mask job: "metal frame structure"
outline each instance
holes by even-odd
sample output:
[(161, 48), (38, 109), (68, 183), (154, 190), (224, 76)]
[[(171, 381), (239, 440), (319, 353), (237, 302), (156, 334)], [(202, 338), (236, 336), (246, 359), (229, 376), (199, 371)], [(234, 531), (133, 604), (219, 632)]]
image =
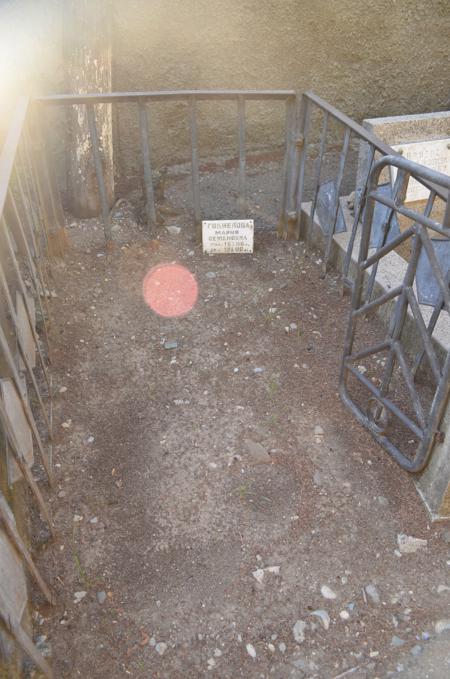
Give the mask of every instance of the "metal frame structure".
[[(362, 231), (356, 278), (354, 283), (349, 324), (345, 343), (340, 380), (340, 393), (344, 402), (356, 417), (401, 467), (411, 472), (419, 472), (426, 466), (436, 436), (440, 437), (439, 427), (450, 390), (450, 349), (442, 361), (433, 343), (433, 333), (439, 314), (444, 311), (450, 316), (450, 291), (448, 283), (448, 272), (442, 268), (434, 252), (429, 232), (450, 239), (450, 203), (447, 203), (442, 225), (429, 217), (438, 192), (445, 196), (450, 189), (450, 177), (398, 156), (388, 155), (374, 163), (369, 177), (367, 203)], [(382, 259), (402, 243), (411, 242), (411, 253), (403, 280), (398, 286), (374, 299), (373, 294), (376, 271)], [(416, 294), (415, 282), (419, 257), (422, 249), (428, 257), (432, 272), (438, 284), (441, 297), (440, 302), (427, 327), (424, 320)], [(395, 300), (394, 310), (390, 318), (385, 339), (381, 342), (354, 350), (359, 322), (370, 313)], [(369, 254), (370, 240), (375, 204), (380, 202), (389, 209), (384, 231), (387, 239), (394, 214), (404, 215), (412, 224), (396, 237)], [(432, 186), (424, 213), (419, 213), (404, 205), (410, 177)], [(409, 308), (413, 318), (415, 334), (420, 338), (422, 347), (417, 356), (410, 361), (402, 337)], [(408, 454), (393, 440), (391, 418), (400, 423), (419, 441), (413, 454)], [(426, 356), (429, 366), (428, 375), (433, 381), (433, 395), (429, 409), (424, 406), (416, 376)], [(376, 381), (358, 369), (358, 362), (388, 351), (381, 379)], [(395, 366), (406, 386), (414, 414), (414, 420), (391, 397), (396, 378)], [(378, 186), (381, 172), (386, 168), (398, 168), (393, 200), (380, 192)], [(350, 374), (363, 387), (368, 396), (365, 409), (353, 398), (349, 384)]]
[(156, 228), (157, 213), (152, 175), (151, 148), (148, 121), (148, 105), (157, 102), (181, 101), (187, 104), (187, 114), (190, 130), (191, 164), (194, 227), (197, 240), (201, 240), (201, 223), (202, 219), (200, 185), (198, 141), (198, 103), (204, 101), (236, 101), (238, 161), (238, 195), (237, 202), (241, 216), (245, 215), (247, 202), (246, 187), (246, 102), (251, 101), (280, 101), (286, 105), (286, 151), (283, 172), (283, 196), (280, 223), (285, 224), (287, 220), (289, 186), (293, 186), (292, 181), (295, 171), (293, 149), (295, 142), (297, 96), (294, 90), (178, 90), (173, 91), (138, 92), (73, 95), (60, 95), (41, 97), (35, 101), (44, 106), (76, 106), (85, 107), (87, 118), (103, 221), (105, 238), (108, 244), (112, 241), (110, 214), (102, 161), (102, 154), (96, 123), (95, 106), (99, 104), (117, 104), (130, 103), (136, 106), (139, 125), (144, 178), (148, 236), (153, 236)]
[[(299, 102), (298, 120), (294, 127), (294, 139), (290, 141), (291, 166), (295, 168), (290, 173), (288, 204), (289, 220), (280, 220), (281, 228), (280, 235), (287, 237), (303, 237), (309, 247), (311, 242), (322, 175), (324, 158), (327, 153), (336, 153), (336, 144), (329, 144), (329, 128), (332, 120), (339, 124), (342, 129), (342, 142), (339, 149), (337, 173), (335, 179), (335, 186), (331, 225), (326, 235), (325, 251), (323, 256), (324, 270), (329, 268), (334, 234), (335, 235), (344, 176), (348, 163), (349, 151), (352, 141), (365, 142), (368, 148), (367, 157), (367, 166), (361, 186), (361, 194), (357, 203), (343, 266), (343, 285), (351, 290), (353, 284), (349, 277), (350, 265), (355, 244), (356, 236), (365, 208), (369, 178), (377, 157), (388, 155), (402, 157), (399, 153), (356, 122), (312, 92), (305, 92)], [(313, 172), (313, 186), (310, 197), (306, 195), (305, 183), (307, 157), (316, 154)], [(301, 233), (301, 215), (302, 203), (310, 198), (312, 202), (306, 233)], [(322, 121), (318, 145), (313, 140), (312, 116), (315, 112), (322, 114)], [(417, 179), (427, 187), (435, 190), (436, 195), (446, 201), (448, 193), (439, 186), (433, 186), (421, 176)]]
[[(62, 255), (63, 243), (58, 240), (64, 232), (64, 218), (51, 167), (47, 160), (42, 138), (40, 123), (33, 105), (26, 97), (19, 101), (0, 156), (0, 237), (2, 245), (0, 256), (0, 288), (5, 304), (0, 323), (0, 349), (4, 372), (1, 377), (8, 379), (24, 415), (24, 421), (31, 432), (33, 441), (39, 452), (38, 462), (45, 469), (48, 485), (52, 485), (52, 382), (49, 370), (51, 355), (48, 336), (49, 310), (49, 263), (55, 251)], [(0, 424), (11, 455), (52, 535), (54, 531), (49, 507), (24, 455), (14, 424), (2, 397), (0, 401)], [(0, 492), (0, 526), (12, 547), (27, 568), (47, 600), (52, 604), (52, 596), (18, 531), (6, 497)], [(12, 617), (0, 594), (0, 621), (22, 649), (48, 677), (52, 677), (52, 670), (21, 625), (21, 620)], [(32, 388), (38, 408), (36, 413), (31, 409), (23, 379)], [(24, 313), (19, 313), (19, 302)]]

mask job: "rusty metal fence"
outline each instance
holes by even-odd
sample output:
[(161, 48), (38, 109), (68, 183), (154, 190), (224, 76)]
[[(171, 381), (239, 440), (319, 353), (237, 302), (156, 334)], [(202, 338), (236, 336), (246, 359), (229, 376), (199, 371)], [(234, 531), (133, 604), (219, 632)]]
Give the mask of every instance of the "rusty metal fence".
[(98, 135), (95, 107), (101, 104), (132, 104), (135, 108), (138, 121), (143, 168), (147, 222), (147, 232), (149, 236), (155, 235), (157, 215), (153, 182), (152, 151), (149, 129), (148, 111), (152, 104), (158, 102), (182, 102), (186, 104), (186, 119), (189, 125), (191, 160), (191, 170), (193, 205), (193, 219), (197, 241), (200, 241), (202, 216), (200, 186), (198, 128), (198, 103), (203, 102), (231, 101), (236, 103), (236, 136), (238, 155), (238, 183), (237, 202), (241, 217), (246, 216), (247, 197), (246, 192), (246, 104), (251, 101), (264, 102), (281, 102), (285, 107), (286, 151), (283, 169), (283, 181), (281, 217), (280, 221), (284, 223), (287, 219), (288, 199), (288, 186), (292, 186), (292, 179), (295, 169), (293, 162), (292, 146), (295, 142), (297, 99), (295, 91), (291, 90), (180, 90), (174, 91), (93, 94), (77, 95), (60, 95), (44, 97), (37, 100), (42, 106), (77, 107), (82, 115), (86, 115), (96, 175), (106, 242), (112, 242), (110, 211), (103, 168), (101, 141)]
[(25, 539), (20, 535), (8, 498), (15, 483), (21, 479), (28, 487), (39, 516), (47, 524), (49, 536), (54, 533), (49, 507), (36, 476), (52, 485), (52, 380), (50, 372), (51, 353), (48, 336), (51, 292), (51, 259), (56, 254), (62, 254), (64, 247), (64, 217), (51, 168), (47, 161), (38, 115), (27, 98), (18, 103), (0, 158), (0, 286), (2, 301), (0, 312), (0, 425), (6, 461), (6, 478), (1, 478), (0, 503), (0, 525), (2, 572), (11, 574), (12, 582), (1, 581), (0, 590), (0, 620), (7, 632), (42, 671), (51, 677), (51, 669), (21, 624), (26, 602), (26, 584), (20, 573), (25, 566), (48, 603), (52, 601), (51, 591), (37, 569)]

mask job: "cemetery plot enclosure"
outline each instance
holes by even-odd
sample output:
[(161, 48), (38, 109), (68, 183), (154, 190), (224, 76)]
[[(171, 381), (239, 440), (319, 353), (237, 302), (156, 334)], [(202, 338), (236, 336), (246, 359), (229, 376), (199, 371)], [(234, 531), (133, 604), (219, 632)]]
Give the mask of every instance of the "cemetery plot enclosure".
[[(53, 405), (57, 395), (61, 430), (70, 437), (71, 444), (58, 442), (66, 454), (95, 442), (95, 436), (76, 430), (70, 415), (62, 421), (64, 382), (75, 374), (89, 386), (100, 385), (97, 403), (90, 392), (83, 403), (84, 382), (75, 386), (79, 402), (74, 409), (87, 422), (89, 408), (102, 423), (101, 434), (109, 444), (98, 452), (117, 490), (133, 480), (133, 471), (122, 464), (132, 446), (137, 447), (136, 472), (145, 467), (145, 446), (158, 440), (162, 457), (167, 438), (178, 451), (181, 431), (193, 439), (185, 472), (198, 471), (194, 424), (213, 401), (202, 445), (209, 446), (208, 431), (217, 446), (231, 431), (227, 452), (233, 488), (221, 481), (218, 500), (234, 498), (236, 526), (239, 511), (254, 510), (270, 523), (276, 536), (277, 523), (297, 515), (298, 488), (284, 479), (282, 470), (292, 464), (299, 478), (313, 458), (294, 458), (293, 437), (300, 439), (297, 426), (318, 445), (323, 442), (325, 426), (318, 425), (320, 384), (325, 384), (338, 449), (357, 454), (339, 427), (351, 429), (352, 417), (335, 400), (345, 320), (351, 314), (342, 365), (341, 396), (356, 417), (403, 468), (421, 472), (433, 451), (448, 396), (450, 372), (449, 352), (439, 345), (436, 332), (450, 312), (447, 262), (435, 253), (434, 233), (446, 244), (450, 235), (448, 202), (449, 178), (404, 159), (362, 127), (310, 92), (299, 99), (292, 90), (244, 91), (116, 93), (101, 95), (62, 95), (21, 103), (0, 160), (1, 257), (0, 280), (4, 305), (0, 315), (1, 383), (0, 418), (7, 458), (7, 477), (0, 496), (0, 517), (6, 557), (5, 573), (17, 572), (0, 592), (0, 614), (8, 634), (46, 675), (52, 676), (48, 661), (40, 654), (27, 629), (25, 567), (49, 604), (58, 600), (37, 566), (10, 509), (16, 484), (26, 484), (33, 499), (34, 530), (49, 536), (56, 533), (49, 505), (53, 503)], [(141, 278), (150, 264), (184, 258), (202, 285), (218, 277), (211, 261), (195, 250), (209, 199), (243, 220), (256, 214), (255, 251), (228, 261), (220, 254), (216, 264), (228, 286), (204, 296), (190, 319), (147, 322), (140, 295)], [(53, 108), (75, 107), (85, 122), (100, 202), (102, 238), (98, 220), (72, 223), (73, 243), (79, 262), (66, 247), (66, 220), (47, 147), (48, 113)], [(139, 124), (145, 220), (144, 231), (121, 233), (117, 215), (121, 208), (109, 202), (97, 106), (130, 105)], [(163, 231), (148, 122), (152, 103), (183, 102), (190, 139), (190, 170), (168, 187), (176, 198), (190, 190), (193, 208), (180, 211), (169, 235)], [(224, 184), (218, 186), (213, 173), (202, 169), (199, 151), (198, 109), (203, 102), (233, 104), (237, 158)], [(285, 139), (283, 158), (262, 169), (248, 163), (247, 125), (250, 102), (276, 102), (284, 121)], [(255, 465), (267, 465), (275, 477), (256, 472), (249, 482), (238, 483), (241, 454), (235, 450), (245, 428), (253, 432), (251, 419), (241, 413), (256, 395), (254, 408), (260, 421), (267, 417), (279, 440), (272, 440), (266, 423), (260, 425), (272, 446), (246, 444)], [(380, 291), (379, 272), (387, 255), (409, 240), (411, 245), (402, 280), (389, 292)], [(356, 184), (357, 147), (361, 141), (369, 146), (369, 160), (348, 230), (345, 192)], [(87, 581), (75, 544), (85, 525), (75, 527), (59, 515), (60, 526), (73, 548), (78, 574), (77, 604), (86, 596)], [(250, 361), (251, 347), (263, 347), (259, 360), (276, 345), (279, 329), (285, 341), (289, 367), (280, 354), (266, 367), (231, 364)], [(408, 183), (414, 178), (429, 195), (423, 214), (405, 205)], [(319, 383), (313, 371), (306, 379), (307, 415), (298, 418), (298, 408), (306, 408), (294, 374), (320, 368)], [(99, 483), (96, 461), (85, 462), (85, 451), (71, 462), (74, 477), (88, 469)], [(249, 199), (250, 185), (270, 197), (263, 220)], [(344, 244), (342, 280), (330, 273), (337, 237)], [(195, 476), (193, 485), (206, 501), (199, 525), (209, 535), (208, 490)], [(317, 218), (321, 235), (323, 275), (312, 261)], [(168, 522), (176, 537), (186, 521), (167, 508), (155, 520), (158, 524), (168, 510)], [(126, 523), (145, 554), (145, 549), (124, 498), (120, 500)], [(384, 326), (373, 316), (358, 335), (360, 319), (383, 308)], [(141, 496), (128, 497), (143, 513), (146, 505), (145, 490), (139, 477)], [(166, 352), (183, 348), (190, 360), (165, 359)], [(52, 335), (57, 355), (57, 384), (51, 375)], [(83, 523), (82, 509), (70, 506), (70, 522)], [(179, 408), (174, 431), (165, 416), (174, 405)], [(351, 310), (339, 294), (340, 286), (352, 290)], [(279, 243), (262, 228), (265, 222), (278, 227)], [(184, 487), (179, 516), (191, 516)], [(157, 390), (145, 366), (148, 360), (159, 376)], [(395, 182), (386, 182), (382, 173), (388, 166), (396, 170)], [(229, 399), (238, 414), (227, 411), (229, 425), (220, 410)], [(209, 474), (222, 465), (204, 453)], [(208, 346), (202, 350), (201, 323), (208, 325)], [(158, 431), (145, 432), (149, 408)], [(290, 436), (284, 434), (283, 410), (289, 411)], [(248, 531), (255, 550), (264, 533)], [(166, 547), (158, 529), (153, 536), (162, 554)], [(432, 210), (436, 199), (446, 205), (437, 218)], [(334, 326), (339, 328), (339, 341), (329, 350)], [(210, 312), (205, 307), (216, 297), (221, 306)], [(400, 217), (409, 220), (402, 232), (395, 226)], [(164, 474), (157, 477), (163, 505)], [(195, 403), (191, 422), (182, 412)], [(282, 240), (304, 238), (307, 251), (299, 244)], [(171, 473), (169, 458), (161, 465), (170, 479)], [(117, 422), (107, 423), (101, 414), (104, 402), (106, 415)], [(283, 266), (269, 262), (273, 252)], [(95, 317), (84, 324), (89, 307)], [(83, 493), (76, 480), (77, 502)], [(290, 455), (280, 454), (280, 440)], [(115, 326), (121, 329), (116, 347)], [(225, 503), (218, 514), (227, 517)], [(321, 308), (320, 325), (314, 310)], [(50, 317), (56, 303), (59, 315)], [(421, 287), (419, 272), (428, 284)], [(202, 540), (192, 527), (192, 538)], [(180, 332), (182, 340), (168, 336)], [(246, 406), (237, 401), (245, 394)]]

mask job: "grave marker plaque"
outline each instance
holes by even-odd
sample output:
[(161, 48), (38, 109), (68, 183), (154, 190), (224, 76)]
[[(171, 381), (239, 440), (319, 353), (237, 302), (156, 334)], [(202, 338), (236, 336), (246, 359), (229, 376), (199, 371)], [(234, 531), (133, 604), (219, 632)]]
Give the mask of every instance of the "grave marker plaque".
[(213, 221), (202, 221), (202, 234), (203, 252), (208, 254), (219, 253), (252, 253), (254, 242), (254, 220), (213, 220)]
[[(450, 174), (450, 139), (436, 139), (436, 140), (407, 143), (394, 145), (392, 148), (397, 151), (402, 153), (403, 157), (415, 162), (446, 174)], [(426, 200), (429, 194), (429, 190), (424, 186), (411, 177), (408, 186), (405, 203), (409, 203), (417, 201)], [(392, 180), (394, 183), (396, 174), (395, 167), (392, 170)]]

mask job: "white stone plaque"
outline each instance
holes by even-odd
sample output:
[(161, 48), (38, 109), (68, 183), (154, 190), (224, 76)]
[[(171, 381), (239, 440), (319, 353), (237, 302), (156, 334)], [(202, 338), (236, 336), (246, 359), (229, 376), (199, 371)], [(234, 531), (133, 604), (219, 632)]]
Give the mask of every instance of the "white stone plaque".
[(204, 253), (252, 253), (254, 241), (254, 221), (250, 219), (248, 220), (224, 220), (202, 221), (202, 240)]
[[(4, 378), (0, 380), (0, 392), (3, 402), (9, 423), (15, 435), (16, 440), (22, 455), (30, 468), (34, 462), (32, 433), (28, 423), (22, 403), (18, 395), (14, 384), (12, 380), (8, 378)], [(20, 479), (22, 475), (8, 447), (13, 444), (8, 442), (7, 446), (7, 463), (9, 482), (10, 485)], [(22, 394), (26, 399), (26, 383), (23, 378), (23, 389)]]
[[(439, 139), (435, 140), (409, 143), (400, 144), (392, 146), (393, 149), (402, 153), (403, 157), (448, 175), (450, 174), (450, 150), (448, 147), (450, 144), (450, 139)], [(413, 202), (427, 199), (429, 195), (429, 190), (414, 179), (410, 179), (405, 202)], [(396, 168), (391, 168), (393, 184), (397, 174)]]

